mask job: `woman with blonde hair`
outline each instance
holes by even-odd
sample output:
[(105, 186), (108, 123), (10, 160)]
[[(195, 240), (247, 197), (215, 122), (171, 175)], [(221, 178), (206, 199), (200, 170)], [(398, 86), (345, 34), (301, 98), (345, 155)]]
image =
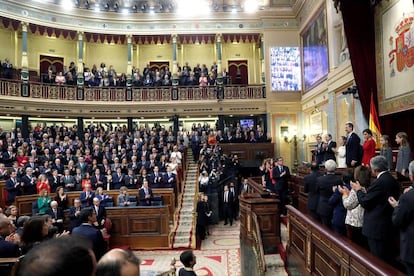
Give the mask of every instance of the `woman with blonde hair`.
[(45, 215), (50, 207), (51, 198), (50, 198), (48, 190), (45, 188), (40, 191), (39, 196), (37, 201), (38, 205), (38, 213), (43, 215), (44, 213)]
[(380, 155), (385, 157), (387, 161), (389, 170), (393, 170), (393, 157), (392, 148), (390, 147), (389, 140), (390, 139), (388, 135), (382, 135), (380, 138), (380, 143), (381, 147), (380, 151)]
[(410, 146), (408, 142), (408, 137), (406, 133), (404, 132), (399, 132), (396, 134), (396, 138), (395, 140), (399, 146), (399, 151), (398, 151), (396, 168), (397, 176), (400, 178), (407, 178), (408, 176), (408, 166), (411, 160), (412, 160)]
[(122, 207), (128, 207), (130, 205), (128, 189), (126, 186), (122, 186), (120, 189), (120, 194), (118, 195), (117, 202), (117, 206)]
[(48, 189), (47, 190), (49, 194), (51, 190), (49, 183), (49, 181), (45, 174), (40, 174), (38, 180), (36, 184), (38, 194), (39, 193), (44, 189)]

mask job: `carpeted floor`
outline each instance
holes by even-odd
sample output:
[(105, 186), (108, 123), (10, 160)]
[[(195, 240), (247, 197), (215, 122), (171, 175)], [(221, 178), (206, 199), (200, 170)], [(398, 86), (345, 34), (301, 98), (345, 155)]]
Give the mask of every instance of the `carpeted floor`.
[[(240, 225), (238, 220), (231, 226), (228, 225), (224, 226), (222, 221), (220, 224), (211, 226), (209, 230), (210, 234), (201, 244), (200, 249), (194, 250), (196, 257), (197, 263), (194, 268), (198, 276), (240, 276)], [(183, 250), (162, 250), (160, 251), (135, 251), (142, 261), (141, 268), (141, 275), (146, 276), (154, 276), (161, 272), (169, 270), (171, 259), (175, 257), (177, 272), (182, 266), (179, 256)], [(284, 247), (286, 246), (287, 236), (287, 230), (285, 225), (281, 224), (281, 234)], [(274, 272), (268, 275), (287, 275), (286, 271), (283, 267), (278, 267)], [(283, 262), (283, 256), (278, 255), (271, 258), (276, 258)]]

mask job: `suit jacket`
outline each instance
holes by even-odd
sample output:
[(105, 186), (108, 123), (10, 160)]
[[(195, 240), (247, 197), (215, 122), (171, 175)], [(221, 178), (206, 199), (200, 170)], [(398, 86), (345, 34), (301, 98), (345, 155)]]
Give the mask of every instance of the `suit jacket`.
[(7, 241), (5, 241), (1, 236), (0, 239), (0, 258), (7, 258), (18, 257), (21, 255), (20, 252), (19, 246), (17, 244)]
[[(71, 206), (73, 207), (70, 207), (69, 215), (70, 221), (70, 228), (71, 230), (76, 227), (81, 225), (80, 215), (76, 216), (76, 211), (77, 211), (75, 206)], [(83, 207), (79, 207), (79, 212), (82, 208)]]
[(125, 178), (124, 180), (125, 176), (122, 172), (119, 177), (117, 173), (113, 173), (112, 176), (113, 187), (114, 189), (118, 189), (125, 184)]
[(151, 202), (153, 197), (153, 193), (151, 188), (148, 188), (148, 193), (150, 194), (150, 198), (148, 199), (145, 198), (145, 192), (144, 188), (140, 188), (139, 191), (139, 197), (140, 205), (143, 206), (151, 206)]
[(342, 184), (342, 181), (340, 176), (339, 175), (331, 174), (327, 174), (317, 178), (317, 191), (319, 195), (319, 199), (317, 209), (317, 213), (321, 216), (332, 216), (333, 207), (329, 204), (329, 200), (333, 193), (332, 188), (334, 186), (336, 186)]
[(336, 163), (336, 155), (334, 151), (332, 149), (337, 147), (337, 143), (336, 142), (331, 140), (331, 141), (328, 142), (326, 147), (324, 151), (324, 161), (331, 160), (331, 159), (335, 161)]
[(86, 223), (84, 223), (79, 226), (74, 228), (72, 231), (72, 235), (76, 236), (80, 236), (84, 237), (89, 240), (92, 244), (93, 250), (95, 254), (97, 260), (99, 260), (106, 251), (107, 247), (105, 240), (103, 238), (101, 231), (97, 229), (91, 225)]
[(129, 176), (131, 175), (126, 175), (124, 179), (124, 184), (127, 188), (132, 189), (136, 189), (137, 187), (137, 179), (135, 175)]
[(62, 208), (58, 207), (56, 211), (56, 215), (50, 207), (46, 212), (47, 215), (48, 213), (51, 217), (51, 218), (56, 220), (60, 219), (64, 220), (64, 214)]
[(151, 185), (151, 187), (156, 188), (161, 187), (164, 181), (163, 182), (163, 177), (161, 173), (159, 171), (157, 176), (156, 177), (155, 173), (152, 173), (151, 172), (149, 181)]
[(400, 257), (402, 261), (414, 264), (414, 238), (413, 240), (414, 233), (414, 190), (410, 190), (410, 191), (404, 194), (400, 197), (398, 206), (394, 209), (392, 217), (393, 224), (399, 228), (400, 232)]
[(6, 182), (6, 188), (8, 195), (7, 202), (8, 204), (12, 204), (14, 201), (16, 196), (20, 194), (20, 186), (19, 184), (16, 188), (16, 183), (20, 183), (19, 182), (16, 177), (13, 181), (10, 177)]
[(304, 192), (308, 193), (308, 201), (307, 205), (309, 210), (314, 211), (316, 211), (319, 200), (319, 194), (317, 190), (317, 178), (323, 175), (322, 174), (322, 173), (318, 171), (314, 171), (304, 177)]
[(33, 177), (31, 178), (30, 179), (28, 175), (24, 175), (21, 179), (22, 184), (23, 182), (23, 186), (24, 194), (26, 195), (35, 194), (37, 193), (36, 184)]
[[(290, 176), (290, 172), (288, 167), (287, 166), (283, 166), (283, 171), (281, 171), (280, 172), (279, 166), (275, 166), (272, 170), (272, 178), (275, 182), (275, 190), (278, 191), (288, 190), (288, 179)], [(282, 176), (281, 177), (282, 172), (286, 170), (286, 174)]]
[(88, 207), (92, 206), (92, 202), (94, 197), (95, 197), (95, 193), (92, 191), (90, 191), (90, 195), (88, 198), (86, 195), (86, 191), (82, 191), (80, 195), (80, 199), (82, 207)]
[(56, 176), (56, 179), (54, 176), (50, 176), (49, 179), (49, 183), (51, 190), (52, 193), (55, 192), (57, 187), (62, 185), (61, 178), (60, 176)]
[[(105, 175), (101, 174), (98, 175), (100, 176), (95, 175), (91, 176), (91, 185), (93, 189), (96, 189), (98, 187), (103, 187), (105, 190), (106, 186), (106, 179)], [(102, 184), (99, 184), (98, 186), (98, 182), (102, 182)]]
[(354, 160), (358, 162), (355, 166), (355, 167), (360, 165), (361, 163), (362, 156), (361, 152), (360, 137), (356, 134), (353, 132), (348, 136), (345, 147), (346, 149), (346, 154), (345, 159), (346, 157), (346, 163), (348, 167), (351, 167), (351, 161)]
[(98, 212), (97, 213), (96, 210), (95, 206), (92, 206), (93, 210), (95, 211), (97, 215), (98, 228), (103, 228), (104, 225), (102, 224), (102, 220), (106, 220), (106, 210), (104, 206), (100, 205), (98, 208)]
[(192, 270), (186, 270), (185, 268), (181, 268), (179, 271), (179, 272), (178, 276), (197, 276), (197, 274)]
[(384, 172), (374, 181), (365, 193), (361, 190), (357, 192), (358, 201), (365, 211), (364, 214), (364, 219), (362, 233), (370, 239), (376, 239), (380, 240), (389, 238), (393, 231), (392, 224), (392, 217), (393, 209), (388, 202), (388, 198), (392, 196), (396, 199), (398, 199), (400, 192), (400, 185), (392, 175), (388, 172)]
[[(70, 175), (66, 176), (63, 176), (61, 179), (61, 183), (66, 191), (75, 191), (76, 189), (76, 180), (74, 176)], [(73, 187), (70, 185), (67, 184), (73, 184)]]
[(324, 159), (325, 161), (324, 155), (325, 157), (325, 151), (324, 153), (323, 144), (325, 143), (321, 142), (323, 143), (317, 144), (315, 151), (314, 149), (315, 160), (318, 165), (323, 163)]

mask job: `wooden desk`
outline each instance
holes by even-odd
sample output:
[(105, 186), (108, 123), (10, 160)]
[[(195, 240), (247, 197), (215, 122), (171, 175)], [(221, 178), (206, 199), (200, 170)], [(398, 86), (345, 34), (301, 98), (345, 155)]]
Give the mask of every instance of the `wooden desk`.
[(273, 157), (274, 155), (274, 143), (232, 143), (228, 144), (224, 143), (219, 145), (225, 154), (237, 154), (240, 161), (257, 161), (261, 162), (263, 159)]
[(132, 249), (149, 248), (162, 248), (164, 249), (169, 248), (169, 213), (168, 206), (140, 206), (136, 207), (107, 207), (107, 216), (112, 220), (112, 226), (110, 242), (111, 246), (116, 246), (129, 245)]
[[(170, 218), (173, 218), (174, 213), (175, 209), (175, 197), (174, 192), (172, 188), (157, 188), (153, 189), (153, 195), (159, 195), (163, 196), (163, 204), (168, 206), (169, 214)], [(20, 215), (32, 215), (32, 202), (37, 201), (38, 195), (28, 195), (26, 196), (17, 196), (14, 204), (18, 207)], [(117, 198), (119, 194), (119, 190), (112, 190), (108, 191), (104, 191), (107, 195), (112, 197), (114, 201), (114, 206), (118, 205), (117, 204)], [(78, 198), (81, 192), (68, 192), (67, 194), (68, 198), (69, 206), (73, 206), (73, 199)], [(130, 189), (129, 192), (130, 195), (138, 195), (138, 189)]]

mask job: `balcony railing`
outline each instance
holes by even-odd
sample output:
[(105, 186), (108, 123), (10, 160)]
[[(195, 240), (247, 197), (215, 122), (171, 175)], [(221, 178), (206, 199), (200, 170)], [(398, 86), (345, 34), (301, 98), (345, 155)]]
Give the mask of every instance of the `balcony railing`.
[[(86, 87), (78, 88), (77, 86), (55, 85), (51, 85), (33, 82), (28, 83), (28, 89), (23, 89), (23, 84), (21, 81), (9, 80), (0, 80), (0, 95), (5, 96), (35, 98), (33, 99), (80, 101), (98, 101), (105, 102), (112, 101), (116, 102), (129, 101), (139, 102), (164, 101), (173, 101), (177, 100), (184, 101), (191, 101), (214, 100), (218, 99), (227, 100), (232, 100), (243, 99), (247, 100), (254, 99), (261, 99), (265, 98), (265, 87), (261, 85), (249, 85), (245, 86), (235, 85), (231, 85), (223, 86), (223, 91), (218, 92), (219, 87), (215, 86), (202, 87), (192, 86), (144, 87), (132, 87), (129, 89), (126, 87)], [(27, 93), (22, 92), (27, 90)]]

